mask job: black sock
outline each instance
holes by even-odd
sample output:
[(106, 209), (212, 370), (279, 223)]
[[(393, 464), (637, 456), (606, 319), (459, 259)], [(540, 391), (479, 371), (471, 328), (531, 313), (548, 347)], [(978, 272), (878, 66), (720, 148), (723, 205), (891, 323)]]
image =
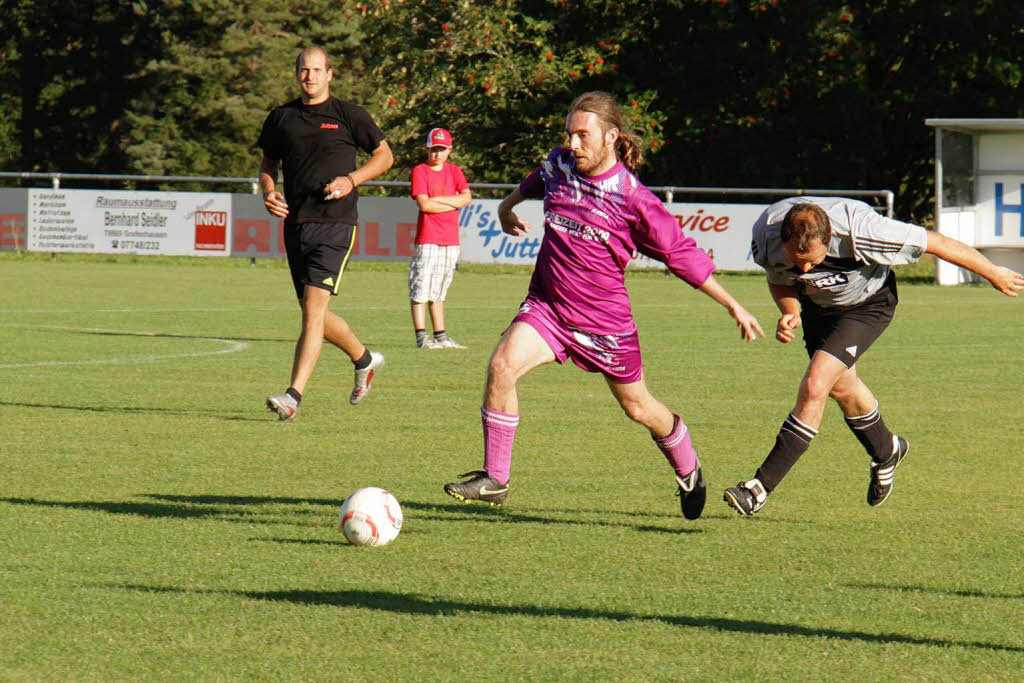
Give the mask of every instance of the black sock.
[(296, 405), (300, 403), (302, 399), (302, 394), (300, 393), (292, 387), (290, 387), (286, 390), (286, 394), (292, 397), (296, 401)]
[(887, 427), (879, 413), (877, 403), (875, 409), (866, 415), (850, 417), (845, 417), (847, 425), (875, 462), (884, 462), (893, 454), (893, 434)]
[(369, 366), (372, 360), (369, 349), (366, 349), (361, 357), (357, 360), (353, 361), (356, 369), (360, 370), (364, 369)]
[(763, 463), (758, 469), (755, 476), (764, 485), (766, 492), (771, 493), (810, 445), (810, 441), (817, 435), (817, 431), (802, 423), (790, 414), (784, 422), (777, 436), (775, 444)]
[(442, 340), (447, 337), (446, 330), (442, 329), (443, 330), (434, 330), (434, 340)]
[(415, 330), (416, 341), (418, 344), (425, 340), (427, 336), (425, 329), (420, 328)]

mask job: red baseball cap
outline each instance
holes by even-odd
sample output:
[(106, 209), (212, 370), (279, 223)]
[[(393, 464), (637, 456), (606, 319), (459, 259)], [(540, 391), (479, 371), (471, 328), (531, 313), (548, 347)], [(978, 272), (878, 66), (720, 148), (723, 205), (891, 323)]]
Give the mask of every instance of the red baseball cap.
[(441, 146), (451, 148), (452, 146), (452, 137), (449, 131), (443, 128), (432, 128), (428, 134), (427, 138), (426, 147)]

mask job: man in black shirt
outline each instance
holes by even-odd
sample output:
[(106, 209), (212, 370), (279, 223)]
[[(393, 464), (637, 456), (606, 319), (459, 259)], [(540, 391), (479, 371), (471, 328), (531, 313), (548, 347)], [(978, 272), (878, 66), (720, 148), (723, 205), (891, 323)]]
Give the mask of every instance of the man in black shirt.
[[(296, 60), (296, 77), (302, 91), (300, 98), (273, 109), (265, 121), (257, 144), (264, 152), (258, 175), (266, 208), (271, 215), (285, 219), (284, 234), (289, 267), (302, 312), (302, 331), (296, 345), (290, 384), (285, 394), (267, 397), (267, 407), (283, 420), (294, 419), (303, 393), (317, 363), (325, 339), (349, 354), (356, 371), (350, 402), (356, 405), (368, 395), (374, 371), (385, 363), (383, 354), (366, 349), (344, 319), (329, 310), (330, 297), (338, 293), (342, 273), (355, 243), (357, 219), (357, 186), (382, 174), (393, 165), (393, 157), (385, 137), (364, 108), (332, 97), (328, 89), (333, 76), (328, 55), (319, 47), (303, 49)], [(279, 163), (283, 165), (284, 195), (275, 189)], [(356, 168), (357, 148), (371, 155), (365, 164)]]

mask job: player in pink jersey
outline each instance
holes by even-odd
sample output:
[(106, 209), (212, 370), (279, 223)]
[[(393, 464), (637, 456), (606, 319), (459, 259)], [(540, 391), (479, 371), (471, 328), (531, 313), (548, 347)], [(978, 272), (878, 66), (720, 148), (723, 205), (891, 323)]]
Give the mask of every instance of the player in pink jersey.
[(521, 236), (530, 229), (511, 209), (524, 200), (544, 198), (545, 232), (527, 297), (491, 355), (483, 404), (484, 468), (462, 475), (463, 481), (445, 484), (445, 492), (460, 500), (479, 500), (499, 507), (508, 497), (511, 454), (518, 416), (517, 380), (539, 365), (570, 360), (588, 372), (601, 372), (628, 417), (646, 427), (674, 470), (683, 515), (688, 519), (698, 519), (706, 501), (706, 481), (685, 422), (650, 393), (644, 380), (637, 330), (624, 280), (625, 269), (635, 250), (664, 263), (672, 273), (726, 307), (748, 342), (764, 334), (757, 320), (713, 278), (714, 263), (679, 227), (675, 219), (633, 173), (643, 160), (637, 138), (625, 131), (617, 105), (610, 94), (590, 91), (573, 100), (566, 120), (570, 148), (558, 148), (503, 201), (498, 209), (503, 232)]

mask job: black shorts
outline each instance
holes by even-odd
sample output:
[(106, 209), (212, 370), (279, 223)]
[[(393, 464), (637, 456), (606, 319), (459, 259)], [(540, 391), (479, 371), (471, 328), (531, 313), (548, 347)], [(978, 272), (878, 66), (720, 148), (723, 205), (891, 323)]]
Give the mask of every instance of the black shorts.
[(339, 222), (302, 222), (293, 224), (285, 223), (284, 236), (288, 263), (298, 300), (304, 299), (306, 286), (317, 287), (338, 295), (341, 277), (355, 243), (357, 229), (355, 225)]
[(805, 296), (801, 296), (803, 332), (805, 346), (809, 356), (820, 350), (836, 358), (849, 368), (860, 358), (885, 330), (892, 320), (898, 300), (895, 278), (892, 272), (880, 290), (860, 304), (846, 307), (820, 307)]

